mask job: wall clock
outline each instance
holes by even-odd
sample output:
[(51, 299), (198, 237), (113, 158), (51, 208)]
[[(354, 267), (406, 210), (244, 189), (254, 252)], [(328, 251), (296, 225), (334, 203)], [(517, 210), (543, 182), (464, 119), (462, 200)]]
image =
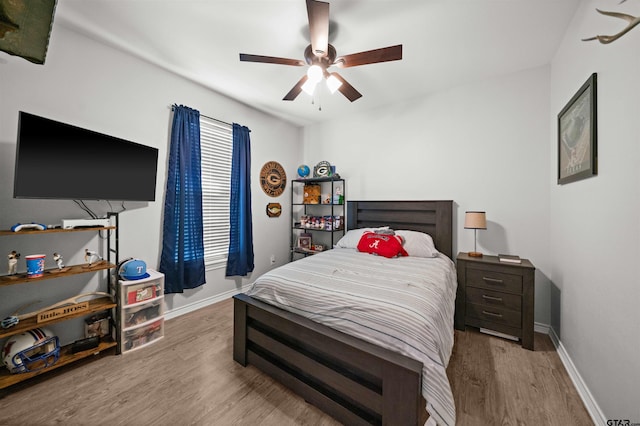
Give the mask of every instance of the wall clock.
[(286, 174), (282, 166), (277, 162), (271, 161), (264, 164), (260, 173), (260, 184), (264, 192), (271, 197), (277, 197), (282, 194), (286, 186)]

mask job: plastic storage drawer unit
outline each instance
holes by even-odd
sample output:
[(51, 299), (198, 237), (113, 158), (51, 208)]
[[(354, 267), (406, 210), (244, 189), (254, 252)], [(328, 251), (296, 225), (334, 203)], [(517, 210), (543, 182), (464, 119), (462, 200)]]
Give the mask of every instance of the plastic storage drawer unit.
[(148, 269), (149, 277), (138, 280), (119, 280), (121, 300), (119, 321), (122, 335), (122, 353), (135, 349), (139, 349), (157, 341), (164, 336), (164, 274)]

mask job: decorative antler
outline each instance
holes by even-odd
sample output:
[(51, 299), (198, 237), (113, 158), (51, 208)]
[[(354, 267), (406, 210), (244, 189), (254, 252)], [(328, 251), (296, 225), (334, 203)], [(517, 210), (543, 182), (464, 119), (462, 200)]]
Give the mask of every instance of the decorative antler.
[[(598, 40), (602, 43), (606, 44), (610, 43), (616, 40), (628, 32), (640, 23), (640, 16), (637, 17), (627, 14), (615, 12), (604, 11), (597, 9), (596, 10), (600, 13), (604, 15), (618, 18), (626, 20), (629, 24), (621, 31), (613, 35), (599, 35), (581, 40), (585, 41)], [(626, 0), (623, 0), (619, 3), (622, 3)]]

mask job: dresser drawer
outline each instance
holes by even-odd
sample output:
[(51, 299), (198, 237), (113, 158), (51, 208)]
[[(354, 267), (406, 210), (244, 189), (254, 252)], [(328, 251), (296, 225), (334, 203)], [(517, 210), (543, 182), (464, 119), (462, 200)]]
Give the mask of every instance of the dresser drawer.
[(466, 293), (466, 298), (467, 302), (479, 305), (483, 305), (489, 308), (496, 307), (500, 307), (514, 311), (521, 312), (522, 308), (522, 297), (519, 295), (510, 293), (498, 292), (481, 288), (468, 287)]
[(457, 269), (458, 287), (456, 295), (455, 328), (464, 331), (466, 326), (491, 330), (520, 338), (523, 348), (534, 350), (534, 306), (535, 284), (535, 266), (527, 259), (521, 259), (521, 263), (515, 264), (501, 262), (498, 256), (486, 255), (477, 258), (461, 252), (457, 257)]
[(164, 318), (158, 319), (158, 320), (139, 327), (129, 329), (123, 332), (123, 352), (127, 352), (131, 350), (143, 347), (156, 341), (164, 336)]
[(466, 307), (466, 313), (468, 317), (478, 319), (483, 321), (485, 327), (491, 328), (491, 323), (500, 324), (516, 328), (521, 328), (522, 322), (522, 315), (520, 311), (514, 311), (500, 307), (491, 307), (467, 302)]
[(135, 305), (132, 307), (123, 308), (121, 323), (122, 326), (125, 330), (129, 328), (134, 327), (153, 320), (163, 316), (163, 298), (157, 298), (147, 303)]
[(512, 293), (522, 294), (522, 276), (489, 270), (484, 270), (472, 268), (467, 268), (467, 278), (466, 287), (477, 287), (497, 291), (504, 291)]

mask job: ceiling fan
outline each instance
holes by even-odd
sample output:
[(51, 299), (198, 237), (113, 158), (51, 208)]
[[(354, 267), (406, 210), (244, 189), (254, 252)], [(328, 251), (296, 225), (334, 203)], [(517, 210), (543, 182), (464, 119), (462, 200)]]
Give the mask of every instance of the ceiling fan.
[(332, 66), (343, 68), (402, 59), (402, 45), (391, 46), (337, 57), (336, 49), (329, 42), (329, 3), (315, 0), (306, 0), (311, 44), (304, 51), (304, 61), (300, 60), (276, 57), (240, 53), (240, 61), (266, 63), (296, 66), (310, 65), (307, 74), (302, 77), (285, 96), (282, 100), (293, 101), (303, 90), (311, 95), (317, 84), (324, 79), (331, 93), (339, 91), (352, 102), (363, 96), (337, 72), (330, 72), (326, 70)]

